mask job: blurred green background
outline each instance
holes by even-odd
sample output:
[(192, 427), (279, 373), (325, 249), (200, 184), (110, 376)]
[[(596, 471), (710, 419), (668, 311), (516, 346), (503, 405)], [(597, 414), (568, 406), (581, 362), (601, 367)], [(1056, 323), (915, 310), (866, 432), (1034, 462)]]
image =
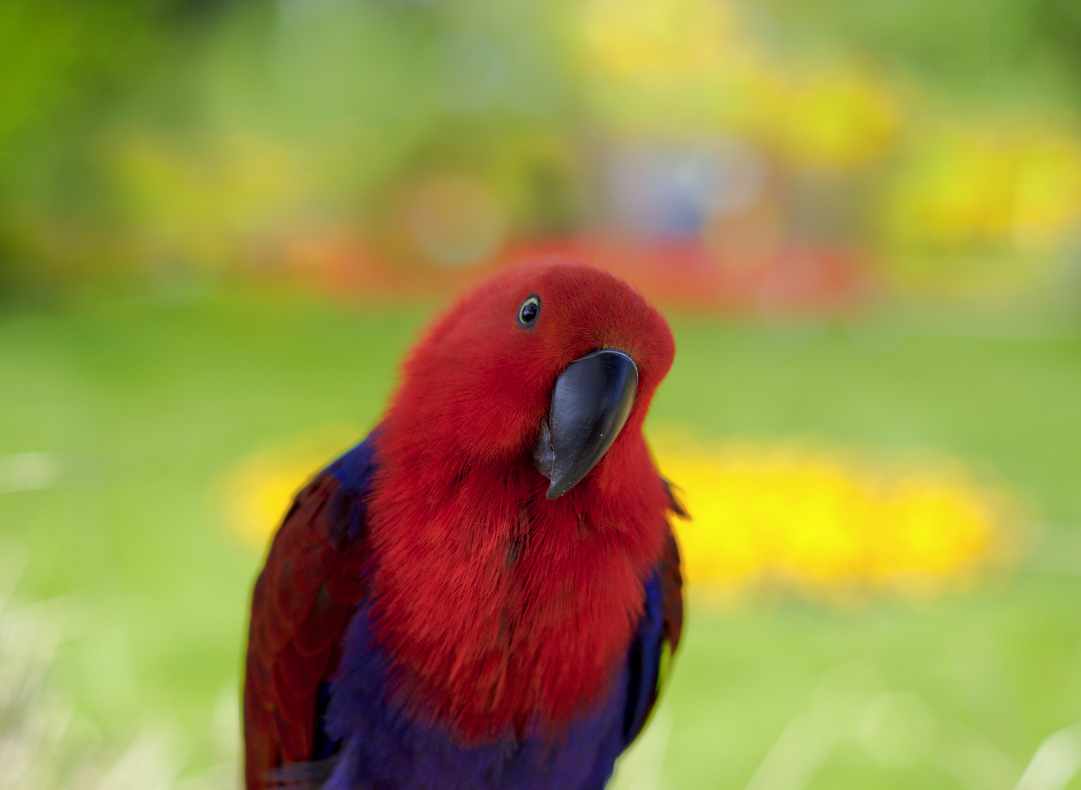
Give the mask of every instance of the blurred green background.
[(402, 355), (433, 311), (468, 284), (508, 262), (558, 257), (601, 265), (634, 282), (668, 314), (677, 337), (678, 360), (648, 423), (697, 520), (682, 528), (692, 582), (687, 636), (663, 704), (641, 745), (620, 764), (619, 789), (1081, 788), (1081, 171), (1081, 7), (1071, 0), (924, 2), (677, 0), (435, 3), (428, 0), (154, 0), (85, 3), (7, 0), (0, 16), (0, 474), (0, 788), (218, 788), (238, 785), (238, 691), (248, 595), (273, 512), (324, 456), (359, 439), (380, 416)]

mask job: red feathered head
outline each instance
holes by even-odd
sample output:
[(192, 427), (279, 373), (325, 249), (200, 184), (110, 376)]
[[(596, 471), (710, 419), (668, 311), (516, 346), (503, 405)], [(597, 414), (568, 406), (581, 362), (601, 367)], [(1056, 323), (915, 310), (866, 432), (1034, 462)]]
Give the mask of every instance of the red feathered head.
[(389, 416), (396, 432), (411, 434), (407, 441), (434, 461), (441, 454), (465, 465), (530, 459), (549, 480), (548, 498), (556, 498), (579, 483), (621, 437), (640, 437), (641, 424), (653, 394), (673, 363), (674, 342), (666, 321), (634, 289), (610, 274), (584, 266), (552, 264), (516, 267), (499, 273), (460, 299), (430, 327), (405, 364), (402, 384)]

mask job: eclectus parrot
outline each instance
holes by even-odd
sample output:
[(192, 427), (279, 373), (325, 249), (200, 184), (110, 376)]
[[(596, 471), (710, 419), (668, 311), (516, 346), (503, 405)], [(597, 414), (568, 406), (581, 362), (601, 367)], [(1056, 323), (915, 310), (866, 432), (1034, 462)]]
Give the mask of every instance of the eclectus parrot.
[(667, 515), (686, 515), (655, 466), (641, 430), (651, 399), (673, 362), (674, 340), (664, 318), (628, 285), (607, 273), (581, 266), (548, 264), (505, 269), (461, 299), (431, 326), (404, 364), (401, 383), (379, 425), (361, 442), (316, 475), (299, 494), (275, 536), (253, 594), (244, 695), (247, 788), (406, 789), (502, 788), (584, 790), (605, 786), (618, 756), (637, 737), (657, 698), (663, 671), (680, 640), (683, 604), (679, 555)]

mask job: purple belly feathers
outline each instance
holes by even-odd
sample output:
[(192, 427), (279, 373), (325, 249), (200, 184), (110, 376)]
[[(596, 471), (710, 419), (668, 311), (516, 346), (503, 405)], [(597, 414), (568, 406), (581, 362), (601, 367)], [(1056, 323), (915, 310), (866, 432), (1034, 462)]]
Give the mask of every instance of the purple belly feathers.
[(368, 608), (359, 609), (348, 630), (343, 663), (333, 686), (325, 723), (327, 735), (339, 744), (340, 751), (324, 790), (443, 790), (503, 788), (518, 790), (591, 790), (603, 787), (611, 774), (616, 757), (624, 747), (624, 720), (627, 698), (627, 669), (621, 670), (600, 702), (555, 738), (532, 737), (520, 742), (512, 737), (481, 745), (462, 746), (442, 727), (418, 723), (386, 697), (388, 664), (371, 633)]

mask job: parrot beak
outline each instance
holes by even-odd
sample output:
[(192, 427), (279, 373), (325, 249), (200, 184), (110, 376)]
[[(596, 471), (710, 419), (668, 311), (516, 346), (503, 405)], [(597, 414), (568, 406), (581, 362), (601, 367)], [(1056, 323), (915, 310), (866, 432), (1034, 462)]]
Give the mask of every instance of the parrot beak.
[(543, 422), (534, 457), (537, 468), (551, 482), (546, 495), (549, 500), (557, 499), (579, 483), (605, 455), (626, 423), (635, 399), (639, 380), (637, 367), (633, 359), (623, 351), (604, 349), (589, 354), (571, 363), (556, 380), (547, 419)]

